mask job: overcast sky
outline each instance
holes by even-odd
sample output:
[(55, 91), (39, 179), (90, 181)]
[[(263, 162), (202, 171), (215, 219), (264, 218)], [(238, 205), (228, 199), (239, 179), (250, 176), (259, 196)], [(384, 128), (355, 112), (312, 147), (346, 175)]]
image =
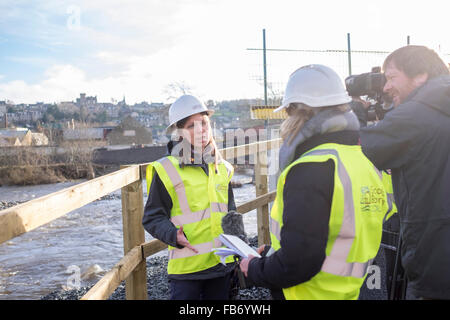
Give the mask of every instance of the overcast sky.
[[(406, 36), (411, 35), (411, 44), (423, 44), (443, 53), (450, 53), (449, 20), (449, 0), (403, 1), (384, 0), (372, 1), (316, 0), (312, 1), (216, 0), (139, 0), (40, 1), (0, 0), (0, 100), (9, 100), (20, 103), (71, 101), (78, 97), (80, 92), (97, 96), (100, 102), (111, 102), (111, 99), (121, 100), (124, 94), (127, 102), (170, 102), (168, 84), (181, 83), (191, 88), (192, 93), (205, 100), (263, 97), (263, 88), (259, 80), (262, 76), (262, 53), (245, 49), (262, 47), (262, 29), (266, 28), (267, 48), (308, 49), (346, 49), (347, 32), (351, 34), (352, 49), (391, 51), (406, 44)], [(281, 90), (290, 73), (303, 64), (314, 62), (327, 63), (326, 57), (309, 55), (307, 59), (299, 53), (276, 53), (268, 52), (268, 82), (277, 80)], [(346, 67), (342, 61), (339, 72), (343, 74)], [(367, 68), (378, 62), (367, 61)], [(329, 54), (329, 64), (335, 63)], [(369, 71), (356, 68), (355, 72)]]

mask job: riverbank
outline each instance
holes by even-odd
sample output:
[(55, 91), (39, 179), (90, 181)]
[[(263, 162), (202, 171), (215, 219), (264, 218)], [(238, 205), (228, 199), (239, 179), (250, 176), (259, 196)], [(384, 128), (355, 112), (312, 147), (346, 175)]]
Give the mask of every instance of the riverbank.
[[(166, 257), (154, 257), (147, 260), (147, 276), (148, 298), (150, 300), (168, 300), (170, 297), (170, 292), (166, 266), (168, 261)], [(242, 289), (232, 293), (231, 300), (272, 300), (271, 295), (269, 290), (264, 288), (258, 288), (254, 287), (249, 289)], [(87, 286), (77, 289), (55, 291), (41, 298), (41, 300), (79, 300), (90, 290), (92, 286)], [(108, 300), (125, 300), (125, 283), (123, 282), (113, 293)]]
[[(95, 271), (90, 278), (81, 278), (81, 287), (91, 286), (95, 283), (123, 257), (123, 236), (121, 190), (119, 189), (104, 197), (66, 214), (51, 222), (24, 234), (0, 244), (0, 300), (37, 300), (51, 292), (61, 290), (67, 286), (67, 282), (76, 267), (82, 277), (87, 272)], [(76, 180), (53, 184), (21, 186), (0, 186), (0, 198), (3, 208), (9, 207), (44, 196), (86, 181), (87, 180)], [(251, 175), (235, 173), (233, 180), (242, 182), (242, 187), (235, 189), (234, 196), (237, 205), (244, 203), (255, 198), (255, 185), (248, 183), (251, 179)], [(257, 235), (256, 209), (243, 216), (245, 228), (249, 238)], [(143, 184), (144, 202), (147, 198), (145, 178)], [(168, 253), (163, 251), (151, 257), (163, 256)], [(147, 232), (145, 242), (153, 239)]]
[(92, 142), (74, 142), (52, 147), (28, 147), (0, 148), (0, 185), (33, 185), (65, 182), (75, 179), (91, 179), (113, 170), (108, 167), (113, 167), (113, 169), (118, 169), (119, 165), (100, 164), (93, 161), (94, 150), (97, 145)]

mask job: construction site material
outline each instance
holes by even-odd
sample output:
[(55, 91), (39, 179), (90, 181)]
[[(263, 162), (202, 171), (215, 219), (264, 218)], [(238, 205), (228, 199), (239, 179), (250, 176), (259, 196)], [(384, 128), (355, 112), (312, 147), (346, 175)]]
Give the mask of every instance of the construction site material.
[(283, 110), (279, 112), (274, 112), (274, 110), (278, 107), (276, 106), (251, 106), (251, 119), (261, 119), (265, 120), (270, 119), (285, 119), (287, 118), (287, 114), (285, 110)]

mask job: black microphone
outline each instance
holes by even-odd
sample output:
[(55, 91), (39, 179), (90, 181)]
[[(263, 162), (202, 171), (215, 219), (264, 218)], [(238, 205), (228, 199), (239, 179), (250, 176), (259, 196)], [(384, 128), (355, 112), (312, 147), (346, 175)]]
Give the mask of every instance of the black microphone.
[(244, 227), (243, 219), (242, 214), (238, 213), (235, 211), (229, 211), (222, 219), (222, 228), (225, 234), (228, 234), (236, 236), (248, 244), (249, 243)]

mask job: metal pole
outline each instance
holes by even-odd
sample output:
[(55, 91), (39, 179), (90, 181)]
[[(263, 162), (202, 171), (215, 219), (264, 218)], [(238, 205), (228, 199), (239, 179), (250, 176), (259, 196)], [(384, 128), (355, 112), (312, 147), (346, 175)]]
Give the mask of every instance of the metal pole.
[(407, 45), (410, 45), (410, 37), (408, 34), (407, 39)]
[(348, 54), (348, 63), (349, 73), (349, 77), (352, 73), (351, 66), (351, 52), (350, 37), (350, 33), (347, 33), (347, 37), (348, 51), (347, 50)]
[(264, 78), (264, 102), (266, 107), (268, 103), (267, 98), (267, 75), (266, 56), (266, 44), (265, 29), (263, 29), (263, 60)]

